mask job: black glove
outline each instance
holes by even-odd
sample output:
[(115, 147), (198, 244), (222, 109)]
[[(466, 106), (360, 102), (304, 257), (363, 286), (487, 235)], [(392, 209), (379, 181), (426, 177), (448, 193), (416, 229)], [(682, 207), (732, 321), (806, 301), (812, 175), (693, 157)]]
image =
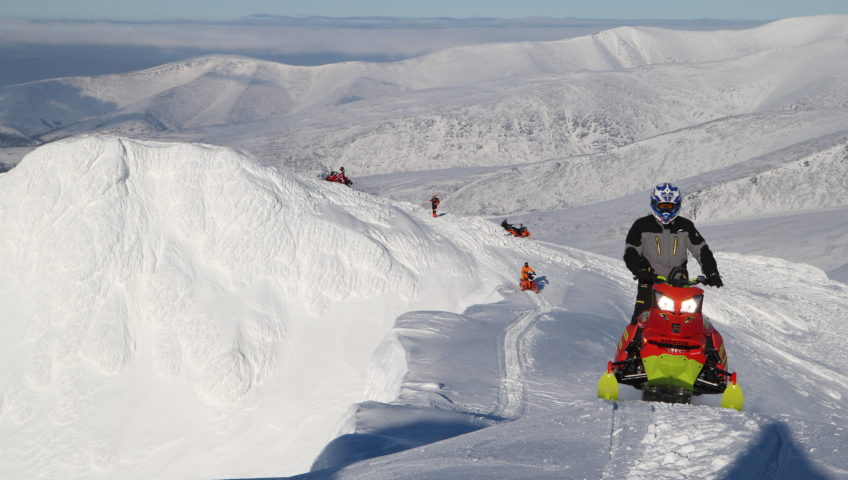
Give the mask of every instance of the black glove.
[(641, 283), (654, 283), (656, 279), (654, 273), (646, 269), (642, 269), (636, 272), (635, 277)]
[(722, 287), (724, 285), (721, 277), (718, 272), (710, 273), (706, 278), (705, 283), (710, 286), (718, 288)]

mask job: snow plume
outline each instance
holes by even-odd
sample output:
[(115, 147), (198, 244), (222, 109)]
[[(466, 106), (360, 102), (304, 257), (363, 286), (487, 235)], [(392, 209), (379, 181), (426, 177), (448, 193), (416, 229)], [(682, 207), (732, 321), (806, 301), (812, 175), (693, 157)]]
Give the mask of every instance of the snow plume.
[[(199, 145), (158, 143), (92, 136), (56, 142), (33, 151), (16, 169), (0, 176), (0, 303), (4, 308), (0, 354), (0, 478), (155, 478), (257, 476), (257, 465), (283, 466), (292, 473), (305, 470), (350, 404), (362, 399), (368, 360), (399, 314), (425, 305), (453, 312), (491, 297), (502, 282), (505, 262), (495, 259), (487, 245), (470, 254), (475, 228), (498, 228), (479, 219), (450, 227), (447, 219), (429, 219), (422, 208), (400, 207), (345, 187), (259, 166), (232, 149)], [(493, 235), (497, 249), (509, 240)]]

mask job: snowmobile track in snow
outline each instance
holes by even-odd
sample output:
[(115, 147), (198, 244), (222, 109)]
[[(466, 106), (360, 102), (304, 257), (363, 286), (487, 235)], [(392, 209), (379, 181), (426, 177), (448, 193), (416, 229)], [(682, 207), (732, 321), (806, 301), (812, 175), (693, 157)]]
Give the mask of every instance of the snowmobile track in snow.
[[(666, 480), (693, 478), (723, 478), (723, 474), (750, 445), (760, 433), (761, 427), (750, 415), (713, 407), (636, 401), (627, 401), (611, 405), (611, 424), (608, 462), (601, 479)], [(758, 478), (776, 478), (766, 475)], [(779, 453), (771, 453), (775, 458)]]
[(537, 308), (525, 312), (506, 328), (498, 344), (499, 368), (501, 378), (496, 409), (494, 413), (498, 416), (508, 419), (516, 419), (523, 415), (526, 404), (526, 389), (525, 368), (527, 364), (526, 336), (538, 319), (547, 314), (551, 308), (547, 301), (539, 295), (528, 296)]

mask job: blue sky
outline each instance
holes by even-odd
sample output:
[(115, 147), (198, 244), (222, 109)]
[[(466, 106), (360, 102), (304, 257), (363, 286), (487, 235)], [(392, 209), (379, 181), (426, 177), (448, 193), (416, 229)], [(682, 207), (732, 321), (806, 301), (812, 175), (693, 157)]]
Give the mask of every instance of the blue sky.
[(307, 16), (311, 15), (341, 17), (364, 16), (441, 17), (467, 18), (474, 17), (520, 18), (529, 16), (622, 19), (741, 19), (764, 20), (833, 13), (848, 13), (848, 1), (842, 0), (517, 0), (228, 0), (1, 0), (0, 5), (0, 17), (41, 19), (54, 18), (84, 19), (147, 20), (187, 19), (200, 20), (234, 20), (253, 14), (267, 14), (291, 16)]

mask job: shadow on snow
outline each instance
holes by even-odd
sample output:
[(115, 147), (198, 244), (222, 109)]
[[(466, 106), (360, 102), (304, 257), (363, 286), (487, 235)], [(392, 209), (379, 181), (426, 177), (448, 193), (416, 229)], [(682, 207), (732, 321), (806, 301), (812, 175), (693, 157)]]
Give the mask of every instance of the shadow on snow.
[[(356, 462), (400, 452), (479, 430), (506, 419), (490, 415), (439, 410), (434, 412), (428, 408), (416, 408), (406, 406), (402, 408), (409, 412), (417, 411), (421, 414), (419, 419), (410, 418), (409, 422), (392, 425), (371, 431), (342, 435), (330, 442), (324, 449), (313, 464), (310, 472), (290, 477), (276, 477), (232, 479), (227, 480), (330, 480), (336, 477), (337, 472)], [(363, 402), (362, 407), (378, 412), (385, 408), (393, 409), (394, 406), (373, 402)]]
[(758, 479), (781, 480), (825, 480), (830, 478), (825, 474), (807, 458), (800, 447), (793, 441), (790, 429), (782, 421), (765, 426), (762, 430), (759, 437), (747, 452), (740, 456), (727, 472), (719, 478), (723, 480), (741, 480)]

